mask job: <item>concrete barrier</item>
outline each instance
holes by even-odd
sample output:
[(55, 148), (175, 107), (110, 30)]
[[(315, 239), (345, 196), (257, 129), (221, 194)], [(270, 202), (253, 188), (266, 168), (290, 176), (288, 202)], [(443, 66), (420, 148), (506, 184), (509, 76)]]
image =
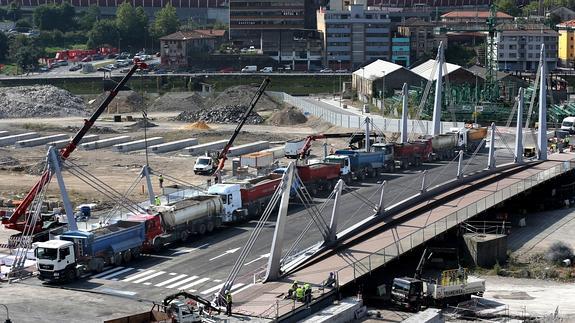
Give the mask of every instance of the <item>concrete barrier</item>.
[(237, 156), (254, 152), (257, 152), (269, 148), (269, 141), (258, 141), (256, 142), (255, 142), (238, 146), (233, 146), (235, 147), (230, 148), (228, 155), (230, 157)]
[(281, 146), (273, 147), (268, 149), (262, 150), (261, 153), (272, 153), (274, 161), (276, 159), (277, 159), (285, 157), (285, 145), (283, 145)]
[(143, 139), (114, 145), (112, 148), (113, 151), (118, 152), (127, 152), (144, 149), (148, 146), (155, 145), (163, 143), (163, 137), (154, 137), (150, 138), (147, 138), (147, 140)]
[(17, 141), (15, 144), (16, 149), (17, 148), (25, 148), (38, 146), (43, 145), (49, 142), (66, 139), (69, 139), (69, 135), (65, 134), (56, 134), (58, 135), (53, 135), (41, 137), (30, 139)]
[(189, 139), (184, 139), (165, 143), (157, 145), (149, 146), (150, 151), (154, 153), (161, 153), (173, 151), (182, 149), (191, 145), (197, 145), (198, 143), (198, 139), (196, 138), (187, 138)]
[[(54, 141), (50, 142), (46, 144), (46, 148), (48, 148), (51, 146), (53, 146), (58, 149), (64, 148), (71, 140), (73, 138), (69, 138), (69, 139)], [(100, 136), (96, 135), (86, 135), (80, 140), (79, 144), (88, 142), (92, 142), (98, 140)]]
[(300, 321), (302, 323), (319, 323), (323, 322), (338, 323), (342, 323), (351, 322), (355, 320), (358, 320), (365, 315), (365, 308), (363, 305), (362, 300), (358, 300), (354, 297), (349, 297), (336, 304), (330, 306)]
[(91, 150), (103, 148), (113, 146), (113, 145), (128, 142), (131, 140), (131, 136), (118, 136), (120, 137), (116, 137), (104, 139), (86, 143), (81, 144), (80, 147), (85, 150)]
[(34, 132), (30, 132), (28, 133), (27, 133), (12, 135), (1, 137), (0, 138), (0, 147), (14, 144), (19, 141), (34, 138), (36, 138), (40, 136), (38, 133)]
[(185, 152), (193, 156), (197, 156), (205, 154), (208, 151), (218, 151), (224, 148), (228, 140), (220, 140), (218, 141), (210, 142), (193, 146), (184, 148)]

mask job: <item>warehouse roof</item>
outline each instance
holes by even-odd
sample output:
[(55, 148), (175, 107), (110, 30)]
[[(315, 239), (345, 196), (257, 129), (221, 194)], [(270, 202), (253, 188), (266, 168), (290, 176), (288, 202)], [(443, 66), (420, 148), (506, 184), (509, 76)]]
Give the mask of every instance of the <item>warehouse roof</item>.
[[(435, 80), (437, 76), (436, 72), (432, 76), (433, 69), (436, 62), (434, 59), (431, 59), (411, 69), (411, 71), (420, 76), (428, 80)], [(461, 66), (449, 63), (445, 63), (447, 67), (447, 74), (451, 73), (462, 68)]]
[[(441, 17), (444, 18), (482, 18), (486, 19), (490, 17), (490, 12), (488, 11), (453, 11), (442, 15)], [(497, 19), (498, 18), (503, 18), (512, 19), (513, 17), (503, 12), (498, 11), (496, 14)]]
[(407, 70), (403, 66), (386, 61), (382, 60), (377, 60), (357, 70), (353, 74), (363, 77), (367, 79), (372, 80), (382, 78), (384, 74), (388, 75), (398, 70), (403, 69)]

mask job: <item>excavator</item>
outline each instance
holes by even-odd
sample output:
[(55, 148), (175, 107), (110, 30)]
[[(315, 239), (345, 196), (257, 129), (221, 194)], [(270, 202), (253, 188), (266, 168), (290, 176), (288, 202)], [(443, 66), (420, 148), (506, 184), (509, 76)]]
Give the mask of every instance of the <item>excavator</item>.
[[(33, 220), (32, 216), (27, 216), (31, 211), (28, 210), (31, 205), (38, 195), (52, 179), (53, 173), (48, 169), (43, 173), (38, 181), (30, 190), (22, 201), (10, 216), (2, 219), (2, 223), (6, 228), (16, 230), (22, 232), (30, 232), (34, 234), (33, 241), (37, 241), (34, 238), (40, 237), (45, 235), (37, 235), (49, 227), (48, 223), (44, 223), (45, 219), (40, 218), (36, 220), (34, 224), (31, 223)], [(77, 146), (96, 121), (131, 77), (138, 69), (146, 69), (148, 65), (135, 59), (133, 66), (109, 94), (94, 112), (89, 119), (85, 119), (82, 127), (65, 147), (61, 149), (59, 153), (63, 162), (73, 153)], [(33, 225), (33, 228), (28, 227)]]

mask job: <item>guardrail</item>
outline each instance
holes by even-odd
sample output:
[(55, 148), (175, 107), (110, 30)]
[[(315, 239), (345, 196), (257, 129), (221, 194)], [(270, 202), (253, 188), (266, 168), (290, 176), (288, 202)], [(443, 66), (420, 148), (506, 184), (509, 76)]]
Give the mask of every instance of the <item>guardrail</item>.
[(473, 203), (468, 206), (432, 223), (428, 224), (424, 227), (367, 256), (347, 265), (337, 271), (337, 276), (339, 277), (352, 275), (354, 281), (361, 276), (393, 260), (400, 255), (416, 247), (472, 217), (503, 201), (552, 178), (575, 168), (575, 162), (566, 161), (561, 164), (536, 174), (495, 192)]
[[(382, 131), (387, 132), (400, 132), (400, 127), (401, 119), (387, 118), (377, 115), (369, 115), (364, 116), (344, 114), (333, 111), (322, 106), (305, 100), (300, 97), (292, 96), (283, 92), (274, 92), (268, 91), (267, 94), (279, 101), (287, 103), (300, 109), (305, 113), (316, 116), (336, 126), (348, 128), (358, 128), (362, 127), (366, 116), (369, 116), (372, 120), (374, 125)], [(408, 120), (408, 133), (430, 134), (432, 126), (432, 121), (422, 120)], [(455, 127), (461, 128), (465, 125), (461, 121), (455, 124), (452, 122), (441, 122), (441, 133), (448, 132), (450, 128)]]

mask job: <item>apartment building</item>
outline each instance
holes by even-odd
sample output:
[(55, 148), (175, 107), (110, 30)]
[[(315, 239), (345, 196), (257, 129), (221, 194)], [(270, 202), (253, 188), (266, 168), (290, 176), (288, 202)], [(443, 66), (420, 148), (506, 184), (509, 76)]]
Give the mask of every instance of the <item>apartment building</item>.
[(323, 34), (324, 46), (324, 65), (336, 69), (340, 67), (348, 69), (355, 69), (360, 66), (378, 59), (390, 60), (391, 54), (390, 20), (386, 12), (376, 8), (369, 8), (362, 0), (355, 0), (349, 5), (345, 5), (344, 1), (331, 1), (329, 10), (321, 7), (317, 12), (317, 28)]
[(571, 67), (575, 66), (575, 51), (574, 47), (575, 43), (574, 39), (575, 33), (575, 20), (570, 20), (561, 23), (557, 25), (559, 35), (558, 42), (558, 62), (561, 66), (566, 67)]
[(410, 54), (411, 62), (415, 62), (424, 56), (435, 56), (435, 54), (440, 42), (443, 42), (444, 46), (447, 47), (447, 36), (445, 33), (441, 33), (439, 28), (433, 23), (417, 18), (409, 18), (398, 25), (398, 35), (408, 38), (410, 42)]
[(546, 52), (545, 60), (547, 64), (548, 70), (554, 70), (557, 66), (558, 41), (559, 33), (542, 24), (504, 24), (497, 27), (498, 30), (496, 34), (498, 69), (504, 71), (535, 71), (539, 65), (541, 44), (545, 44)]

